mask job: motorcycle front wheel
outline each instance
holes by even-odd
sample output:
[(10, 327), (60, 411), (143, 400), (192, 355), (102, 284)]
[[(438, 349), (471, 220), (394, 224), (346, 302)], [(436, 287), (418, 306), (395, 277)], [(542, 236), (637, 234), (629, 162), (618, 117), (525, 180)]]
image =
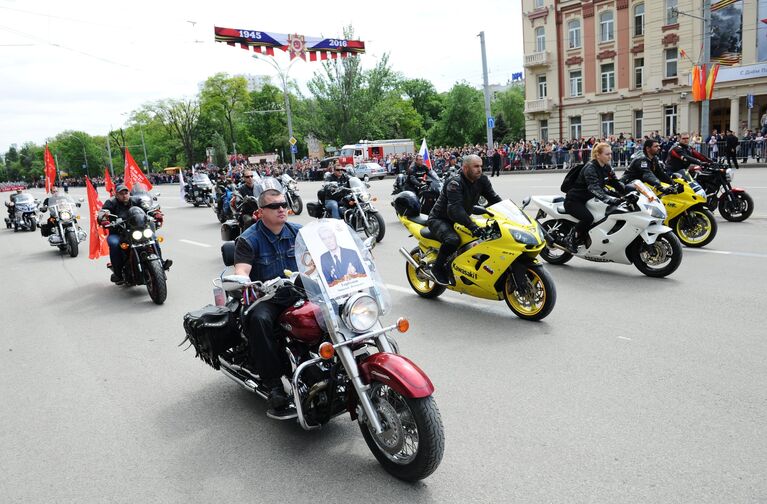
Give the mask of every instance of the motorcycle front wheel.
[(364, 229), (366, 236), (371, 237), (375, 237), (376, 242), (380, 242), (383, 238), (385, 233), (385, 223), (380, 213), (376, 212), (369, 212), (367, 216), (368, 225)]
[(656, 241), (652, 244), (648, 244), (640, 240), (637, 246), (632, 246), (628, 252), (628, 257), (639, 271), (648, 276), (653, 277), (664, 277), (674, 272), (680, 265), (682, 258), (682, 246), (680, 241), (673, 232), (667, 232), (657, 237)]
[(522, 290), (516, 287), (512, 274), (509, 271), (504, 287), (503, 296), (508, 307), (521, 319), (535, 321), (542, 320), (552, 311), (556, 302), (556, 290), (553, 280), (547, 271), (541, 266), (527, 268), (526, 274), (527, 284)]
[[(435, 282), (428, 277), (419, 273), (410, 263), (406, 261), (406, 275), (408, 282), (413, 290), (420, 296), (429, 299), (439, 297), (446, 289), (446, 287)], [(419, 263), (421, 262), (422, 253), (419, 247), (416, 247), (410, 251), (410, 255)]]
[(33, 232), (36, 231), (37, 227), (37, 224), (35, 220), (31, 219), (29, 221), (29, 230)]
[(444, 451), (444, 430), (440, 414), (433, 397), (411, 399), (403, 396), (386, 385), (379, 382), (372, 382), (369, 393), (375, 409), (384, 427), (384, 432), (378, 434), (365, 422), (359, 421), (361, 432), (368, 446), (376, 458), (386, 471), (399, 479), (412, 482), (420, 480), (432, 474), (440, 464)]
[(79, 246), (76, 234), (70, 231), (66, 233), (66, 237), (67, 247), (69, 255), (73, 258), (78, 256), (79, 250)]
[(291, 209), (294, 215), (299, 215), (302, 213), (304, 205), (302, 200), (299, 195), (295, 195), (291, 197)]
[(160, 305), (164, 303), (167, 297), (167, 287), (166, 280), (161, 261), (158, 259), (148, 261), (145, 265), (145, 281), (148, 293), (152, 301), (156, 304)]
[(683, 245), (690, 247), (702, 247), (708, 244), (715, 238), (718, 228), (715, 218), (711, 211), (702, 206), (698, 206), (690, 209), (672, 221), (672, 228)]
[(718, 208), (722, 217), (731, 222), (741, 222), (750, 217), (753, 212), (754, 205), (752, 197), (743, 191), (738, 193), (733, 193), (732, 196), (734, 201), (728, 201), (726, 197), (724, 197), (719, 201)]

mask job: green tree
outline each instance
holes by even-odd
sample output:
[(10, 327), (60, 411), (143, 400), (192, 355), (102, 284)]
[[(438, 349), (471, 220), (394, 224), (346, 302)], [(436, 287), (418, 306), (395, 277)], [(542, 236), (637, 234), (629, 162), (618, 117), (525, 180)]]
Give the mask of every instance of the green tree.
[(203, 84), (200, 93), (200, 107), (203, 111), (207, 111), (220, 118), (226, 129), (227, 139), (230, 145), (238, 142), (236, 122), (240, 114), (247, 108), (249, 100), (246, 77), (240, 76), (231, 77), (225, 73), (218, 73), (208, 78)]
[(498, 115), (498, 116), (493, 129), (493, 137), (495, 142), (504, 143), (505, 139), (508, 134), (508, 127), (504, 119), (502, 114)]
[(198, 99), (185, 99), (181, 100), (168, 99), (157, 102), (152, 109), (162, 122), (168, 133), (179, 141), (183, 147), (184, 154), (184, 158), (186, 165), (192, 165), (195, 161), (195, 146), (197, 138), (198, 121), (200, 116), (200, 107)]
[(515, 142), (524, 138), (525, 132), (524, 105), (524, 88), (521, 86), (512, 86), (510, 89), (496, 94), (494, 101), (491, 104), (491, 110), (496, 117), (503, 118), (508, 128), (507, 133), (501, 138), (496, 138), (500, 142)]
[(409, 79), (401, 82), (400, 86), (402, 93), (412, 101), (413, 108), (418, 112), (423, 119), (423, 128), (427, 130), (431, 128), (438, 118), (443, 106), (441, 98), (431, 82), (425, 79)]
[(483, 142), (485, 134), (485, 118), (482, 92), (465, 83), (459, 83), (454, 85), (444, 98), (444, 107), (437, 121), (429, 132), (429, 137), (433, 145), (449, 145), (456, 146), (468, 143), (474, 144)]

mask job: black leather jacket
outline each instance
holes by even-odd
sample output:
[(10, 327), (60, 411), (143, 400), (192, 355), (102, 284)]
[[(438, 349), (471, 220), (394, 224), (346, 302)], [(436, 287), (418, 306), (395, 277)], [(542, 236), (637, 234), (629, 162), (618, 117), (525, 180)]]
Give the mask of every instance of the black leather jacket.
[(675, 143), (669, 151), (666, 164), (666, 173), (670, 175), (674, 173), (682, 172), (686, 171), (690, 164), (710, 163), (714, 162), (688, 145), (684, 145), (680, 143)]
[(611, 165), (601, 166), (597, 161), (592, 159), (582, 168), (575, 182), (573, 189), (567, 192), (566, 199), (583, 201), (584, 202), (595, 197), (601, 201), (610, 204), (614, 202), (615, 195), (610, 194), (605, 190), (605, 186), (609, 184), (619, 195), (625, 194), (625, 187), (621, 181), (617, 179), (616, 175)]
[(621, 178), (621, 182), (624, 184), (638, 179), (657, 188), (661, 188), (661, 182), (672, 184), (672, 179), (665, 173), (661, 167), (657, 155), (650, 159), (645, 155), (641, 155), (632, 160)]
[(484, 174), (474, 182), (470, 182), (462, 173), (449, 179), (444, 185), (440, 194), (429, 215), (429, 219), (440, 219), (458, 223), (472, 229), (477, 227), (469, 217), (472, 208), (478, 203), (480, 196), (484, 196), (490, 206), (502, 200), (495, 192), (488, 177)]
[(420, 166), (413, 164), (408, 170), (405, 185), (405, 190), (413, 191), (417, 193), (419, 187), (423, 182), (423, 178), (430, 169), (424, 164)]

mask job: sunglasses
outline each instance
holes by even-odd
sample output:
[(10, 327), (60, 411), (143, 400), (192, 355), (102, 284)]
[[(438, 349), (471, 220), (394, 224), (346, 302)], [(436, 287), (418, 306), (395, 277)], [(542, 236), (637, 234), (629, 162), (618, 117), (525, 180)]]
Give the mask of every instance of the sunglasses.
[(288, 203), (285, 201), (281, 202), (277, 202), (264, 205), (260, 208), (266, 208), (274, 210), (281, 209), (279, 208), (285, 209), (288, 207)]
[(253, 178), (252, 174), (251, 176), (244, 175), (246, 176), (243, 176), (243, 178)]
[(338, 168), (334, 169), (334, 171), (343, 171), (343, 169), (341, 168)]

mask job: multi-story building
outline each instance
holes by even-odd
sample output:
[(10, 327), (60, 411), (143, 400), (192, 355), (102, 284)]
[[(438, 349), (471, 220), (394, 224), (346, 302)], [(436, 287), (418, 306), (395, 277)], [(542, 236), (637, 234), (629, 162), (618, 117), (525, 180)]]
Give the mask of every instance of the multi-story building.
[[(682, 13), (702, 17), (703, 0), (522, 0), (525, 78), (526, 135), (527, 139), (598, 137), (621, 134), (638, 137), (657, 130), (663, 135), (684, 131), (699, 132), (701, 103), (691, 101), (691, 76), (693, 62), (699, 59), (702, 46), (703, 20)], [(767, 17), (767, 0), (712, 0), (712, 10), (719, 13), (715, 18), (715, 33), (723, 38), (712, 45), (714, 56), (735, 66), (721, 66), (710, 107), (709, 124), (711, 129), (741, 131), (746, 125), (759, 130), (760, 119), (767, 109), (767, 55), (767, 33), (760, 20)], [(735, 36), (723, 39), (727, 26)], [(755, 95), (750, 109), (747, 95)]]

